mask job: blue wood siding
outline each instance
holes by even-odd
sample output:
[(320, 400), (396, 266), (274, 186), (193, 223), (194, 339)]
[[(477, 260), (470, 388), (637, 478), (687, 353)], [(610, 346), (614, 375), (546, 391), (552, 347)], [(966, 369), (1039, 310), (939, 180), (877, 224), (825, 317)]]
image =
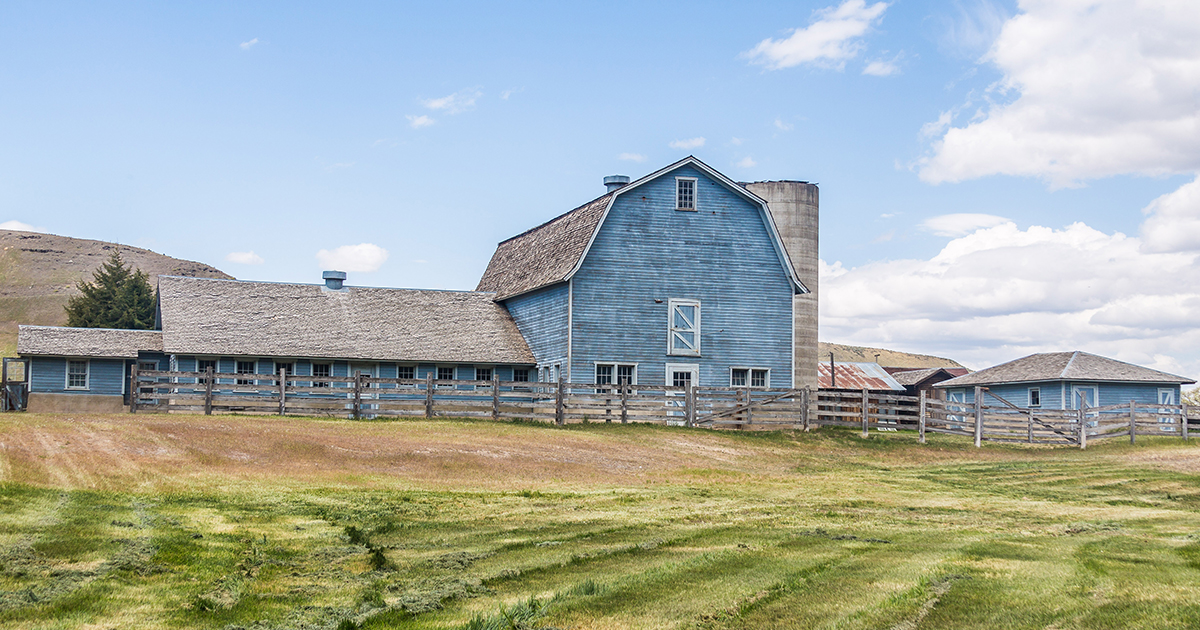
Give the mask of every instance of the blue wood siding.
[[(667, 174), (617, 198), (579, 272), (572, 279), (572, 339), (570, 377), (572, 382), (593, 382), (596, 362), (636, 363), (639, 383), (664, 384), (666, 363), (699, 364), (701, 385), (729, 385), (731, 367), (769, 368), (772, 387), (792, 386), (792, 312), (793, 288), (766, 227), (761, 208), (688, 166)], [(668, 303), (671, 298), (700, 300), (701, 306), (701, 357), (667, 355)], [(675, 177), (697, 177), (696, 212), (675, 211)]]
[[(1098, 397), (1097, 406), (1104, 406), (1126, 404), (1131, 400), (1144, 404), (1158, 404), (1158, 389), (1169, 389), (1173, 391), (1175, 404), (1179, 404), (1180, 396), (1180, 386), (1176, 384), (1081, 381), (1046, 381), (1026, 383), (997, 385), (988, 386), (991, 391), (1010, 402), (1021, 407), (1028, 406), (1028, 391), (1030, 387), (1039, 387), (1041, 392), (1041, 409), (1072, 409), (1076, 406), (1072, 400), (1072, 394), (1075, 387), (1095, 387)], [(974, 387), (967, 388), (950, 388), (947, 392), (962, 394), (964, 402), (974, 403)], [(988, 394), (985, 398), (985, 405), (1003, 405)]]
[[(56, 357), (33, 357), (31, 361), (30, 391), (40, 393), (54, 393), (116, 395), (122, 395), (126, 371), (126, 362), (122, 359), (71, 359)], [(68, 360), (85, 360), (89, 361), (88, 374), (88, 389), (66, 389), (66, 372)]]
[(538, 363), (544, 364), (567, 359), (568, 289), (567, 282), (556, 285), (506, 300), (505, 304)]

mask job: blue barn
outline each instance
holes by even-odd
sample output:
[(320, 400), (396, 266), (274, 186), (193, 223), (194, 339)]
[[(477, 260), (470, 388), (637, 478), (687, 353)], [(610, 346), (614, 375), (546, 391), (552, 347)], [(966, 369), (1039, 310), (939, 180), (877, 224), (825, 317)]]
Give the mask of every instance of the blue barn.
[(157, 331), (126, 331), (20, 326), (17, 353), (32, 360), (31, 411), (75, 410), (89, 397), (108, 410), (119, 410), (133, 364), (160, 369), (272, 375), (281, 370), (299, 376), (346, 376), (358, 371), (376, 377), (569, 382), (776, 388), (816, 386), (817, 310), (817, 188), (804, 182), (736, 183), (692, 156), (634, 181), (620, 175), (604, 179), (609, 190), (598, 198), (499, 244), (475, 291), (440, 291), (343, 286), (344, 273), (326, 272), (326, 284), (275, 283), (160, 276)]
[(1149, 404), (1180, 404), (1180, 389), (1182, 384), (1194, 384), (1191, 379), (1079, 351), (1036, 354), (938, 383), (933, 387), (946, 393), (947, 399), (974, 404), (974, 386), (989, 387), (989, 394), (985, 394), (985, 403), (1000, 405), (997, 396), (1018, 407), (1066, 410), (1079, 408), (1082, 400), (1089, 407), (1123, 404), (1130, 402)]

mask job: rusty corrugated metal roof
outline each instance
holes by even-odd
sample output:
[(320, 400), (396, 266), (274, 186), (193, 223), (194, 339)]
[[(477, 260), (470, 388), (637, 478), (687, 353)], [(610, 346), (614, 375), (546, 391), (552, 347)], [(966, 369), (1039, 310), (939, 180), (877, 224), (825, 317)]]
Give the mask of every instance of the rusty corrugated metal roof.
[(831, 378), (830, 365), (827, 361), (818, 364), (818, 387), (824, 389), (844, 389), (857, 390), (866, 389), (880, 391), (905, 391), (905, 387), (901, 385), (879, 365), (875, 363), (865, 363), (835, 362), (836, 378)]

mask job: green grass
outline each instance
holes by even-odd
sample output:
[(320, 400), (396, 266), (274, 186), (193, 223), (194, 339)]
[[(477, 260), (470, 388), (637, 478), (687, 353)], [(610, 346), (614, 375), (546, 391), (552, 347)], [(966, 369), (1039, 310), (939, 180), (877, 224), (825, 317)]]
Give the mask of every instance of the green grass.
[[(42, 471), (0, 482), (0, 626), (7, 628), (444, 628), (448, 629), (577, 628), (1083, 629), (1200, 627), (1200, 481), (1194, 472), (1141, 463), (1157, 457), (1200, 458), (1197, 445), (1153, 438), (1137, 445), (1099, 444), (1087, 451), (995, 446), (976, 451), (967, 441), (935, 436), (925, 447), (906, 434), (858, 439), (852, 431), (750, 434), (594, 425), (566, 429), (530, 424), (399, 422), (388, 425), (292, 419), (280, 432), (297, 460), (326, 457), (293, 429), (320, 426), (343, 434), (436, 431), (440, 446), (456, 434), (458, 450), (485, 441), (494, 449), (580, 440), (614, 458), (641, 448), (666, 458), (683, 436), (713, 451), (622, 481), (585, 475), (546, 482), (529, 477), (535, 460), (472, 482), (477, 466), (450, 456), (423, 464), (454, 477), (449, 483), (414, 482), (416, 473), (342, 473), (334, 478), (284, 475), (249, 479), (214, 468), (181, 484), (178, 465), (164, 466), (161, 480), (125, 490), (101, 483), (102, 490), (48, 483)], [(10, 425), (0, 430), (0, 440), (15, 440), (21, 431)]]

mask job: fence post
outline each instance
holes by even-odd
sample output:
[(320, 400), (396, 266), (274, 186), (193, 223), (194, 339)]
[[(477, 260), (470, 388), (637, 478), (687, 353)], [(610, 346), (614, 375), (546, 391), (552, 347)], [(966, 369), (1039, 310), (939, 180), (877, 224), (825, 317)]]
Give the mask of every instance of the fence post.
[(926, 390), (923, 389), (919, 391), (919, 417), (918, 421), (919, 443), (924, 444), (926, 443), (926, 419), (927, 407), (926, 400), (927, 394)]
[(6, 412), (10, 410), (8, 387), (8, 361), (3, 359), (0, 369), (0, 411)]
[(807, 432), (809, 431), (810, 397), (811, 399), (809, 386), (805, 386), (802, 392), (802, 406), (801, 410), (802, 424), (803, 431)]
[(974, 389), (974, 394), (975, 398), (974, 403), (975, 420), (974, 435), (974, 443), (977, 448), (981, 446), (983, 430), (983, 411), (982, 407), (983, 395), (983, 388), (977, 385)]
[(206, 367), (205, 386), (205, 400), (204, 411), (205, 415), (211, 415), (212, 411), (212, 401), (214, 380), (213, 375), (213, 367), (211, 366)]
[(564, 388), (564, 382), (560, 372), (556, 389), (555, 414), (555, 423), (558, 425), (563, 425), (565, 421)]
[(746, 405), (745, 414), (745, 420), (747, 425), (753, 424), (753, 413), (752, 409), (753, 399), (753, 394), (751, 389), (748, 388), (744, 390), (745, 392)]
[(869, 401), (869, 390), (863, 387), (862, 392), (862, 407), (861, 411), (862, 431), (862, 438), (868, 438), (869, 406), (868, 408)]
[(492, 394), (492, 416), (493, 420), (499, 420), (499, 383), (498, 374), (493, 371)]
[(136, 413), (138, 404), (139, 393), (138, 386), (138, 375), (139, 367), (137, 363), (135, 362), (131, 369), (130, 384), (130, 413)]
[(628, 419), (628, 411), (627, 404), (628, 402), (629, 386), (623, 383), (620, 385), (621, 405), (621, 423), (627, 423)]
[(361, 370), (355, 370), (354, 377), (354, 390), (353, 394), (354, 398), (353, 409), (353, 418), (356, 420), (360, 419), (361, 411), (361, 389), (362, 385), (361, 380)]
[(689, 385), (685, 397), (685, 426), (690, 428), (694, 426), (696, 410), (696, 385)]
[(427, 372), (426, 384), (425, 418), (433, 418), (434, 396), (434, 371)]
[(1189, 406), (1186, 404), (1181, 405), (1182, 437), (1185, 441), (1189, 440), (1188, 411)]
[(1077, 414), (1079, 425), (1079, 442), (1081, 450), (1086, 449), (1087, 443), (1087, 435), (1085, 418), (1087, 405), (1085, 400), (1083, 400), (1081, 395), (1080, 405)]
[(1136, 412), (1135, 401), (1131, 399), (1129, 403), (1129, 423), (1130, 443), (1135, 444), (1136, 426)]
[(279, 373), (279, 410), (278, 415), (285, 415), (286, 403), (286, 371), (284, 368), (280, 368)]

